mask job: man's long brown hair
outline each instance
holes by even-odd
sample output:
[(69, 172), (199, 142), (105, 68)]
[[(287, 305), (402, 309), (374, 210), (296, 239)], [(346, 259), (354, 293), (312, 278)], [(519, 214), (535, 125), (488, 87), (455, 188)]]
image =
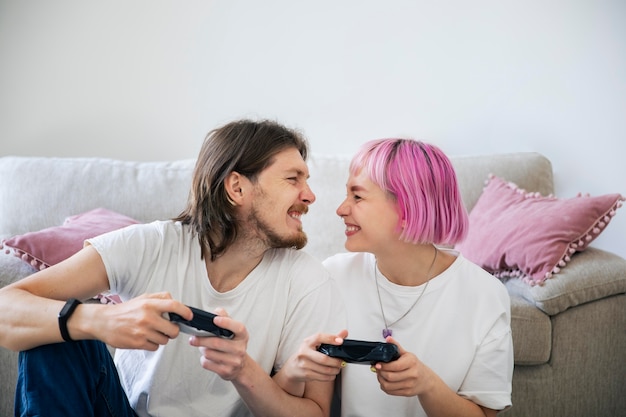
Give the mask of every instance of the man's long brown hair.
[(201, 246), (209, 251), (211, 260), (215, 260), (220, 255), (236, 240), (239, 230), (234, 207), (229, 201), (223, 182), (231, 172), (238, 172), (254, 183), (262, 171), (273, 163), (273, 159), (276, 154), (288, 148), (296, 148), (306, 162), (308, 155), (308, 144), (305, 138), (298, 132), (273, 121), (265, 120), (261, 121), (241, 120), (229, 123), (210, 132), (205, 139), (194, 168), (191, 188), (186, 207), (174, 220), (190, 225), (198, 235)]

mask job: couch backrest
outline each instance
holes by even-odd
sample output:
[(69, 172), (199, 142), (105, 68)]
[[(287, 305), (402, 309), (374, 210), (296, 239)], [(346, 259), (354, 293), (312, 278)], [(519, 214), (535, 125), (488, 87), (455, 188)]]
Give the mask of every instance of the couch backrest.
[[(61, 225), (66, 217), (100, 207), (108, 208), (143, 222), (174, 217), (184, 208), (190, 185), (194, 160), (185, 160), (166, 162), (137, 162), (92, 158), (1, 157), (0, 162), (0, 238)], [(310, 185), (318, 198), (302, 221), (310, 240), (306, 250), (320, 259), (343, 250), (344, 234), (343, 223), (334, 212), (345, 196), (345, 185), (348, 173), (349, 156), (313, 154), (309, 162), (311, 176)], [(457, 156), (451, 158), (457, 172), (465, 205), (471, 210), (481, 193), (488, 174), (492, 173), (515, 183), (529, 191), (537, 191), (545, 195), (553, 192), (552, 168), (549, 160), (537, 153), (513, 153), (481, 156)]]
[[(309, 162), (311, 176), (310, 184), (317, 197), (308, 214), (303, 217), (304, 229), (310, 238), (306, 250), (320, 259), (345, 250), (343, 246), (345, 240), (343, 223), (334, 211), (346, 196), (345, 186), (348, 174), (349, 156), (318, 155), (314, 154)], [(481, 193), (489, 174), (493, 174), (515, 183), (521, 188), (546, 195), (554, 193), (552, 167), (550, 161), (539, 153), (522, 152), (516, 153), (470, 156), (451, 156), (451, 160), (455, 168), (464, 203), (469, 212), (473, 208)]]
[(100, 207), (108, 208), (143, 222), (175, 216), (183, 209), (188, 195), (194, 161), (186, 160), (167, 162), (134, 162), (97, 158), (4, 157), (0, 159), (0, 234), (19, 234), (62, 224), (66, 217)]

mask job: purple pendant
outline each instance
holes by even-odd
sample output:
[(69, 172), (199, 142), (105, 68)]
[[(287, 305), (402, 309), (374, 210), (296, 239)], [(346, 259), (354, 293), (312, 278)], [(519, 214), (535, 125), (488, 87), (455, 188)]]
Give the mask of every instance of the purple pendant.
[(384, 339), (385, 339), (389, 336), (392, 336), (392, 330), (387, 328), (386, 328), (382, 330), (382, 334)]

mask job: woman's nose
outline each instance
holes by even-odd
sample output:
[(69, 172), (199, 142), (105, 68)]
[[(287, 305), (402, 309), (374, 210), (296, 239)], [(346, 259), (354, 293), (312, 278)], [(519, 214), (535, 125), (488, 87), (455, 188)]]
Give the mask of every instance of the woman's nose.
[(347, 215), (349, 210), (345, 199), (338, 207), (336, 210), (336, 214), (340, 217), (343, 217)]

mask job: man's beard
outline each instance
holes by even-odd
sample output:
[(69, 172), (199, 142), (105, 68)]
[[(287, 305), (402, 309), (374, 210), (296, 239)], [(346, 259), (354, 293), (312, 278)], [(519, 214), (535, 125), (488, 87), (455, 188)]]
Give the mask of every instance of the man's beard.
[[(306, 244), (308, 239), (306, 234), (303, 230), (299, 230), (296, 235), (286, 236), (281, 236), (273, 230), (270, 226), (266, 224), (260, 216), (255, 206), (253, 206), (249, 218), (249, 224), (256, 230), (260, 237), (264, 240), (268, 247), (273, 248), (289, 248), (302, 249)], [(306, 209), (302, 212), (306, 214)]]

